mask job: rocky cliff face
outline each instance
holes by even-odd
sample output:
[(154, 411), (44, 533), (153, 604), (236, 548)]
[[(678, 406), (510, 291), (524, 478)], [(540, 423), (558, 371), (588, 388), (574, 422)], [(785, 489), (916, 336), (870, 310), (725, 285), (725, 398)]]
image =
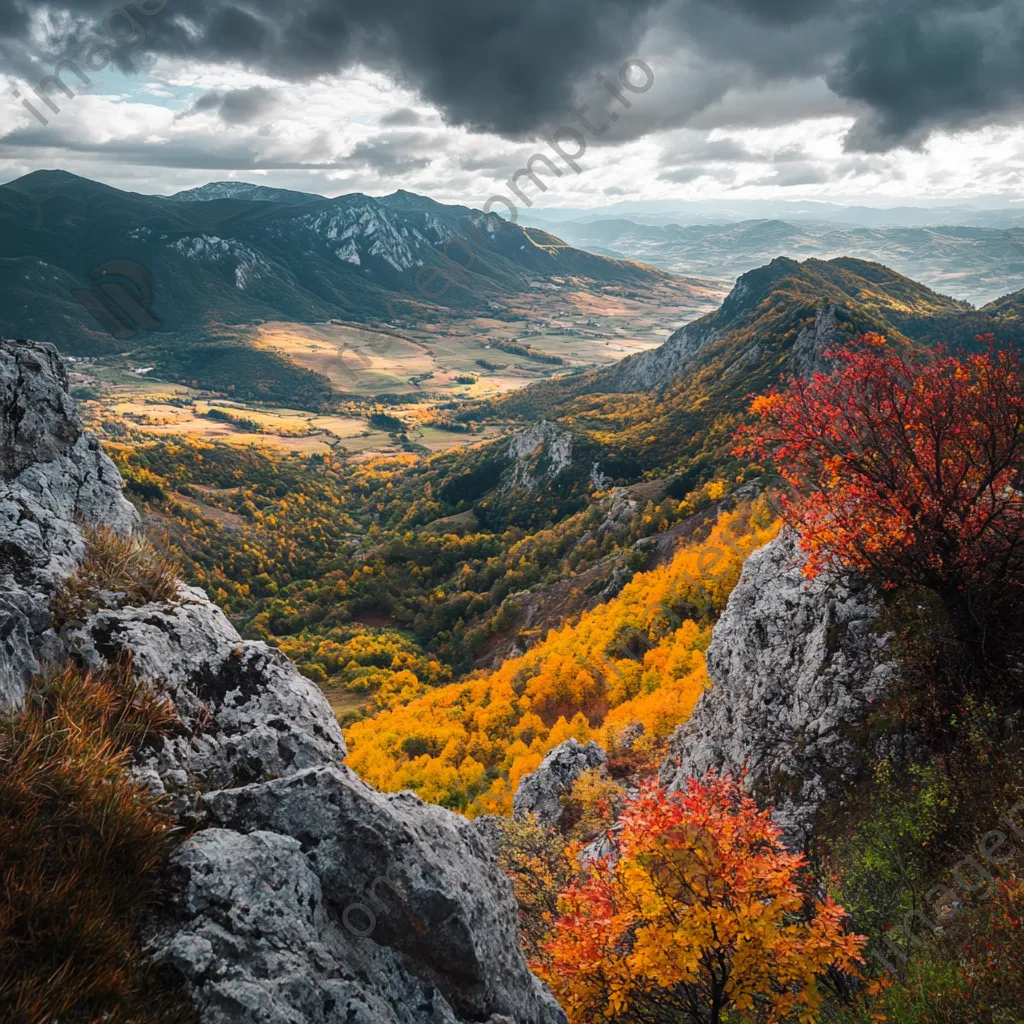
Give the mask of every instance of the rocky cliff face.
[(176, 602), (120, 608), (116, 599), (78, 623), (54, 630), (48, 608), (55, 588), (74, 570), (85, 550), (79, 524), (101, 523), (127, 533), (138, 523), (114, 466), (82, 428), (60, 361), (51, 346), (0, 342), (0, 699), (5, 710), (17, 706), (32, 675), (45, 663), (69, 657), (93, 667), (130, 653), (135, 676), (171, 699), (180, 720), (176, 734), (142, 753), (134, 770), (155, 792), (166, 793), (183, 821), (197, 829), (173, 857), (174, 912), (155, 926), (154, 947), (181, 975), (206, 1024), (249, 1021), (273, 1024), (564, 1024), (564, 1016), (545, 987), (531, 975), (517, 946), (515, 898), (475, 825), (409, 794), (380, 795), (346, 769), (344, 739), (324, 697), (281, 653), (261, 643), (243, 641), (217, 607), (199, 590), (182, 587)]
[(690, 720), (676, 730), (661, 769), (661, 782), (678, 789), (686, 776), (700, 775), (712, 768), (737, 773), (747, 766), (754, 793), (775, 802), (776, 816), (792, 846), (802, 845), (824, 800), (840, 797), (844, 784), (857, 773), (863, 756), (863, 725), (871, 705), (886, 694), (893, 669), (886, 637), (878, 631), (879, 604), (870, 592), (852, 589), (820, 576), (810, 583), (801, 575), (805, 560), (793, 531), (786, 529), (776, 539), (747, 558), (741, 576), (715, 629), (706, 659), (713, 686), (701, 697)]
[[(508, 455), (511, 465), (506, 486), (535, 490), (540, 480), (554, 477), (572, 465), (573, 437), (569, 431), (555, 423), (542, 420), (538, 423), (530, 425), (512, 435), (508, 445)], [(595, 464), (592, 473), (599, 472)]]
[(40, 659), (59, 650), (59, 641), (50, 628), (49, 602), (58, 583), (72, 572), (84, 552), (79, 523), (104, 524), (126, 533), (134, 528), (139, 517), (123, 496), (120, 476), (95, 439), (86, 434), (69, 390), (64, 368), (52, 347), (3, 341), (0, 345), (0, 712), (21, 705), (29, 679), (40, 669)]

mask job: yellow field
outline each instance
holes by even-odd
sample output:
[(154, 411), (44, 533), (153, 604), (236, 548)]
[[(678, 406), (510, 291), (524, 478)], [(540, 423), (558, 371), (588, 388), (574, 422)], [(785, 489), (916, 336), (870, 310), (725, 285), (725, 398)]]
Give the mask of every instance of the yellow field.
[[(384, 454), (400, 454), (403, 450), (385, 431), (371, 428), (365, 419), (338, 415), (322, 415), (300, 410), (256, 407), (237, 401), (194, 398), (194, 404), (183, 408), (167, 403), (170, 393), (163, 389), (147, 395), (139, 385), (129, 398), (126, 385), (100, 402), (86, 402), (84, 408), (89, 425), (103, 433), (114, 422), (119, 422), (135, 431), (154, 436), (189, 436), (236, 445), (269, 446), (301, 454), (326, 453), (350, 453), (357, 459)], [(434, 451), (475, 444), (499, 435), (501, 427), (490, 426), (482, 434), (470, 435), (419, 425), (418, 421), (433, 414), (432, 405), (404, 407), (396, 411), (409, 425), (408, 438)], [(258, 424), (261, 432), (253, 432), (237, 424), (205, 415), (212, 409)]]
[[(358, 395), (425, 393), (442, 397), (485, 398), (576, 369), (606, 366), (634, 353), (659, 346), (673, 330), (717, 305), (723, 295), (721, 289), (670, 280), (640, 295), (614, 289), (598, 292), (583, 291), (569, 281), (553, 289), (538, 289), (508, 302), (518, 319), (510, 320), (482, 317), (463, 319), (454, 316), (445, 322), (374, 328), (337, 321), (315, 325), (275, 322), (264, 324), (255, 330), (249, 340), (258, 347), (270, 349), (304, 367), (326, 375), (341, 392)], [(562, 365), (546, 364), (496, 346), (512, 341), (564, 360)], [(476, 384), (460, 384), (454, 378), (469, 375), (479, 378)], [(478, 364), (481, 359), (504, 368), (489, 371)]]

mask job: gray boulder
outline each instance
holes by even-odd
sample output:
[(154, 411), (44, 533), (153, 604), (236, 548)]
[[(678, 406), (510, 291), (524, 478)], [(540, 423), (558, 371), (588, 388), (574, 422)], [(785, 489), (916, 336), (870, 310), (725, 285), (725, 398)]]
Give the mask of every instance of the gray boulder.
[(573, 737), (549, 751), (536, 771), (522, 778), (513, 798), (514, 818), (523, 820), (533, 813), (543, 825), (556, 825), (564, 812), (559, 798), (567, 792), (583, 772), (604, 765), (608, 759), (605, 751), (593, 740), (584, 746)]
[(687, 776), (699, 776), (711, 769), (736, 773), (748, 768), (748, 782), (758, 797), (775, 802), (775, 816), (792, 846), (803, 845), (822, 802), (840, 796), (846, 783), (859, 772), (864, 757), (863, 726), (871, 707), (887, 693), (894, 669), (887, 638), (877, 629), (881, 602), (869, 591), (820, 576), (809, 582), (801, 573), (806, 560), (792, 530), (786, 528), (776, 539), (746, 558), (741, 577), (714, 629), (706, 660), (713, 686), (701, 696), (690, 720), (676, 730), (661, 768), (661, 781), (671, 788), (683, 788)]

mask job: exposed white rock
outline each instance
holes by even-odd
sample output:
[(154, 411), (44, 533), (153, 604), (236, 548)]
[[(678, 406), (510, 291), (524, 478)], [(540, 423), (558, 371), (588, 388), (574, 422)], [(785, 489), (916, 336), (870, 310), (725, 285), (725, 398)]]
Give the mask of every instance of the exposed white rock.
[(273, 268), (266, 258), (254, 248), (235, 239), (225, 239), (218, 236), (201, 235), (180, 237), (169, 246), (190, 259), (200, 262), (224, 263), (230, 261), (234, 262), (234, 278), (236, 288), (244, 291), (254, 282), (273, 273)]
[(793, 531), (786, 528), (776, 539), (746, 558), (741, 576), (714, 631), (706, 657), (712, 686), (699, 700), (690, 720), (676, 730), (661, 769), (662, 782), (681, 789), (685, 778), (716, 769), (737, 773), (749, 767), (748, 781), (757, 795), (775, 801), (775, 815), (791, 845), (801, 845), (822, 802), (840, 795), (845, 783), (855, 775), (865, 753), (858, 734), (872, 705), (887, 693), (894, 669), (887, 638), (878, 628), (880, 604), (870, 591), (853, 588), (820, 576), (809, 582), (801, 572), (806, 560)]
[(807, 377), (816, 372), (824, 372), (828, 367), (829, 361), (824, 357), (824, 353), (837, 343), (842, 328), (842, 324), (838, 315), (838, 307), (834, 304), (827, 304), (818, 309), (813, 326), (809, 325), (802, 328), (793, 344), (792, 354), (795, 372), (802, 376)]
[[(512, 462), (510, 486), (532, 489), (536, 487), (540, 478), (553, 477), (572, 465), (573, 435), (567, 430), (556, 423), (543, 420), (538, 423), (530, 425), (512, 435), (509, 441), (508, 454)], [(546, 468), (538, 469), (538, 461), (546, 455), (547, 461)]]
[(571, 738), (549, 751), (536, 771), (523, 777), (513, 797), (514, 818), (523, 819), (535, 814), (541, 824), (556, 825), (564, 812), (559, 798), (571, 789), (572, 784), (586, 771), (604, 765), (607, 760), (606, 752), (593, 740), (584, 746), (575, 739)]

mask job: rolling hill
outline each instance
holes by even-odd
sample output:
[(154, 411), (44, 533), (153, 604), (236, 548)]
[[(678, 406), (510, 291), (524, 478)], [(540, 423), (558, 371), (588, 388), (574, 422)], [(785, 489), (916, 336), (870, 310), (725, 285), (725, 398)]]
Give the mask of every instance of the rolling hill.
[[(610, 257), (636, 259), (675, 273), (732, 279), (781, 255), (797, 259), (849, 256), (880, 262), (935, 289), (980, 304), (1024, 283), (1024, 229), (1012, 210), (993, 223), (974, 223), (965, 211), (942, 210), (929, 214), (933, 219), (904, 224), (878, 223), (857, 225), (822, 219), (837, 215), (835, 210), (823, 210), (814, 217), (745, 219), (739, 222), (646, 224), (620, 217), (585, 221), (551, 222), (549, 226), (570, 243)], [(919, 218), (929, 211), (915, 211)], [(959, 220), (941, 220), (956, 215)]]

